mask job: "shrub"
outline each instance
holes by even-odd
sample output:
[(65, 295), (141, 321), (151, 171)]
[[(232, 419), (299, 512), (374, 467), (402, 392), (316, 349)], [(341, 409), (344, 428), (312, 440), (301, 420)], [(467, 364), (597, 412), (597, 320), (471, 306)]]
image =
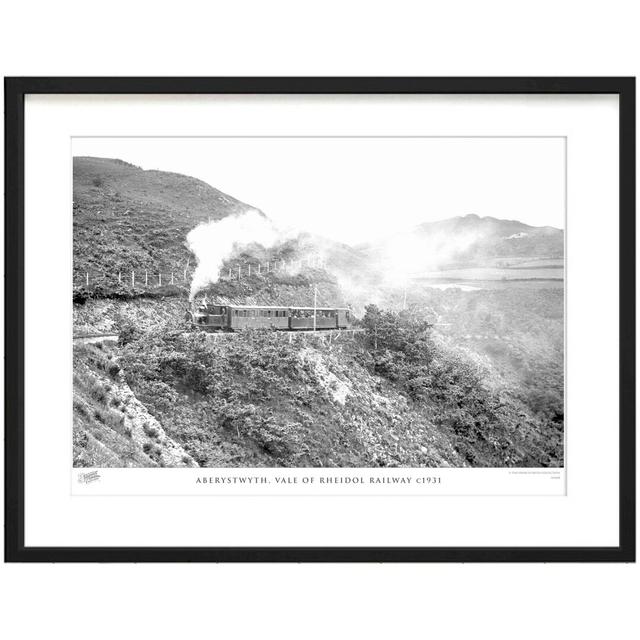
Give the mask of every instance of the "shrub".
[(158, 437), (159, 433), (158, 429), (147, 422), (145, 422), (143, 426), (144, 433), (151, 438), (155, 438)]
[(126, 323), (121, 329), (118, 338), (118, 343), (120, 346), (124, 346), (135, 340), (139, 337), (140, 333), (139, 329), (134, 325), (130, 323)]
[(107, 372), (110, 377), (114, 379), (116, 379), (117, 378), (120, 371), (120, 367), (117, 363), (113, 362), (107, 366)]

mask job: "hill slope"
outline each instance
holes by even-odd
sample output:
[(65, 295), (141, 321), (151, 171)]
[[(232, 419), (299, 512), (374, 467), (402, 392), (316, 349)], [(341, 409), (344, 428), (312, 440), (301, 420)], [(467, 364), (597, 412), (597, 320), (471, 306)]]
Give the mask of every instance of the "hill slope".
[(120, 160), (88, 157), (75, 157), (73, 170), (74, 272), (81, 272), (157, 269), (165, 267), (184, 268), (192, 257), (185, 245), (186, 234), (199, 223), (218, 219), (245, 211), (251, 207), (195, 178), (173, 173), (152, 170), (147, 171)]

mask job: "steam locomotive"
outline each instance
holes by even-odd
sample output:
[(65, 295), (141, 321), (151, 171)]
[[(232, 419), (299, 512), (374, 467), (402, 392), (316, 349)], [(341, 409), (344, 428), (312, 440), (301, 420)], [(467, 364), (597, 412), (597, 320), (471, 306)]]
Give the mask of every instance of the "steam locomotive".
[(203, 304), (194, 311), (188, 311), (186, 319), (192, 326), (207, 331), (223, 330), (232, 331), (250, 328), (273, 328), (284, 331), (325, 330), (332, 329), (351, 329), (352, 317), (350, 310), (345, 308), (265, 306), (247, 306)]

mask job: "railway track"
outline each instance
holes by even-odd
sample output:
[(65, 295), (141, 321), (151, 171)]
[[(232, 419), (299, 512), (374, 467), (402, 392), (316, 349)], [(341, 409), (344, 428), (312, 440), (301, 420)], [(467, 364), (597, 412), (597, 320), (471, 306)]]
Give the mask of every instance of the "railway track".
[[(352, 338), (359, 334), (364, 333), (365, 329), (325, 329), (313, 331), (311, 330), (287, 331), (279, 331), (275, 333), (284, 338), (288, 337), (289, 343), (300, 337), (303, 339), (312, 339), (314, 338), (325, 339), (332, 342), (339, 339), (348, 337)], [(225, 332), (219, 331), (206, 333), (207, 339), (214, 342), (231, 338), (241, 336), (243, 332)]]
[[(358, 329), (326, 329), (314, 331), (286, 331), (278, 332), (278, 335), (287, 336), (290, 342), (298, 336), (302, 336), (306, 338), (326, 338), (333, 341), (342, 337), (350, 337), (352, 338), (358, 334), (364, 333), (364, 329), (356, 328)], [(108, 341), (117, 341), (119, 336), (116, 332), (106, 334), (77, 334), (73, 336), (73, 342), (81, 344), (90, 344)], [(219, 331), (215, 332), (206, 333), (207, 339), (215, 342), (219, 339), (223, 340), (242, 335), (242, 332), (225, 332)]]

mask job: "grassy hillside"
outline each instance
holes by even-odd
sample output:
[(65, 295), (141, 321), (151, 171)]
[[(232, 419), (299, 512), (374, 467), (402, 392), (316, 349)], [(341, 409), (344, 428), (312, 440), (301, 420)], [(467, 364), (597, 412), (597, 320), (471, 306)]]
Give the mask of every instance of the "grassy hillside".
[(74, 345), (73, 443), (73, 463), (75, 467), (155, 467), (160, 466), (181, 467), (198, 466), (182, 447), (167, 436), (164, 429), (135, 396), (125, 381), (110, 345)]
[(199, 223), (218, 219), (247, 210), (249, 206), (194, 178), (178, 174), (159, 171), (146, 171), (120, 160), (88, 157), (75, 157), (73, 178), (74, 236), (74, 272), (131, 271), (184, 268), (192, 258), (185, 245), (186, 234)]

